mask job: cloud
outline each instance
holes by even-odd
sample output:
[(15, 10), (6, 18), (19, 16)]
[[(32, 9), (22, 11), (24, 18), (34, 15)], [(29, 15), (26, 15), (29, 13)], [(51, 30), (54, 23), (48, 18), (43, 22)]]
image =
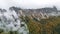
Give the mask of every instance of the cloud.
[(22, 8), (40, 8), (47, 7), (51, 7), (55, 5), (58, 9), (60, 9), (60, 5), (58, 4), (60, 4), (60, 0), (22, 0), (18, 1), (20, 0), (16, 1), (19, 3)]
[(10, 0), (0, 0), (0, 8), (5, 9), (7, 9), (12, 6), (16, 6), (16, 3), (14, 1)]
[(40, 8), (47, 7), (51, 7), (55, 5), (58, 9), (60, 9), (60, 5), (58, 4), (60, 4), (60, 0), (0, 0), (0, 8), (3, 8), (1, 7), (6, 8), (13, 6), (17, 6), (23, 8)]

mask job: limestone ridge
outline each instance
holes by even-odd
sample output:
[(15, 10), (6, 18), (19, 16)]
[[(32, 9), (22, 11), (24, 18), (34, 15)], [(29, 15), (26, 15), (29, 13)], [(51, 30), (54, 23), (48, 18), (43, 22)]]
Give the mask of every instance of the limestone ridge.
[(37, 18), (40, 17), (41, 18), (45, 18), (51, 16), (60, 16), (60, 11), (58, 10), (57, 9), (54, 5), (53, 7), (48, 7), (36, 9), (23, 9), (16, 7), (12, 6), (14, 7), (10, 7), (11, 10), (13, 8), (18, 14), (19, 16), (19, 14), (24, 16), (28, 15), (26, 16), (31, 16), (31, 15)]

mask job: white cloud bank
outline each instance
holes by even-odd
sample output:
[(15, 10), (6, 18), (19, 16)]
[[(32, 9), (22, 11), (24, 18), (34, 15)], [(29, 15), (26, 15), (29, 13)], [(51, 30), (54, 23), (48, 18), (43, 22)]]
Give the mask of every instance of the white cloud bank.
[(17, 6), (23, 8), (40, 8), (47, 7), (51, 7), (56, 6), (59, 10), (60, 8), (60, 0), (0, 0), (0, 7), (3, 8), (7, 8), (11, 6)]

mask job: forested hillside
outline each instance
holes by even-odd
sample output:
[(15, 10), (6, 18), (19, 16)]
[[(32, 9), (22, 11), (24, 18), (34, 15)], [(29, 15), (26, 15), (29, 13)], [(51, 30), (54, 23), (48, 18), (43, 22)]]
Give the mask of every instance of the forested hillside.
[(25, 17), (21, 16), (23, 17), (19, 17), (23, 19), (21, 20), (24, 21), (27, 25), (29, 29), (29, 34), (60, 34), (60, 16), (56, 17), (55, 16), (51, 16), (47, 19), (40, 19), (40, 21), (39, 21), (36, 19), (31, 19), (31, 17), (27, 16)]

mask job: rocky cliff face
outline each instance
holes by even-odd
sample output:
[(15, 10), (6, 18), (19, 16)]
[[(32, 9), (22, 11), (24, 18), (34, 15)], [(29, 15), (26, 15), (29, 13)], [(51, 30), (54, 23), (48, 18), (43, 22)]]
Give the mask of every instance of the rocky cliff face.
[[(10, 33), (10, 34), (14, 34), (12, 33), (11, 32), (15, 32), (14, 31), (19, 33), (15, 33), (15, 34), (19, 34), (23, 33), (24, 34), (28, 34), (29, 32), (26, 24), (24, 23), (26, 22), (22, 22), (18, 15), (18, 10), (21, 10), (15, 7), (11, 7), (11, 9), (10, 7), (8, 11), (4, 9), (0, 9), (0, 34), (3, 32), (6, 32), (3, 34), (10, 32)], [(1, 32), (1, 30), (2, 30), (2, 31)]]
[(41, 13), (46, 13), (57, 12), (58, 11), (56, 7), (54, 6), (53, 8), (45, 7), (46, 8), (34, 9), (24, 9), (23, 11), (30, 13), (30, 12), (34, 13), (34, 12), (38, 13), (43, 12)]
[(10, 9), (13, 9), (18, 13), (22, 15), (28, 15), (26, 16), (33, 15), (36, 17), (36, 16), (39, 17), (39, 16), (41, 17), (45, 17), (48, 16), (46, 17), (51, 16), (55, 16), (60, 15), (58, 12), (57, 8), (54, 6), (52, 8), (48, 7), (37, 9), (23, 9), (16, 7), (12, 6), (14, 7), (10, 7)]

